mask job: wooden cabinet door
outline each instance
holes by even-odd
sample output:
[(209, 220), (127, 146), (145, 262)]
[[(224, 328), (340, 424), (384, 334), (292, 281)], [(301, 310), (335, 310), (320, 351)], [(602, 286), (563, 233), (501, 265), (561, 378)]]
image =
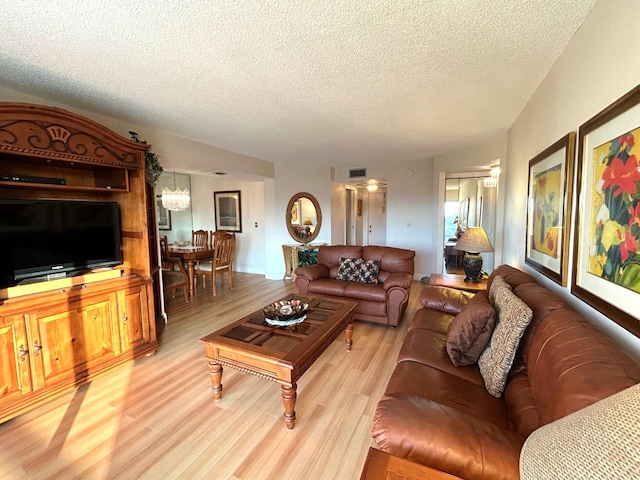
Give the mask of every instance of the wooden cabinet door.
[(31, 354), (27, 340), (24, 315), (14, 315), (12, 316), (0, 316), (0, 404), (6, 403), (31, 391), (32, 387), (30, 372), (30, 358)]
[(43, 348), (31, 357), (34, 366), (36, 387), (40, 388), (71, 378), (83, 378), (96, 366), (111, 360), (120, 353), (117, 325), (117, 298), (115, 292), (76, 300), (49, 308), (44, 308), (29, 316), (29, 325), (32, 342), (37, 342)]
[(148, 311), (147, 291), (145, 286), (139, 286), (126, 289), (122, 291), (118, 292), (119, 304), (120, 336), (121, 335), (122, 347), (123, 351), (134, 350), (139, 346), (146, 345), (150, 340), (150, 325)]

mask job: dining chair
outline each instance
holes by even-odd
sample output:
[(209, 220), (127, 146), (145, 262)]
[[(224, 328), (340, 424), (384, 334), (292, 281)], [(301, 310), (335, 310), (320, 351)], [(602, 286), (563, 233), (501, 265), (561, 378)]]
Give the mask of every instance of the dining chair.
[(206, 272), (211, 276), (212, 286), (212, 292), (215, 297), (217, 295), (216, 284), (216, 279), (219, 275), (221, 279), (221, 285), (224, 284), (224, 274), (228, 273), (230, 289), (233, 289), (233, 284), (232, 269), (235, 252), (235, 235), (228, 232), (216, 231), (211, 234), (213, 251), (213, 257), (211, 262), (201, 262), (200, 267), (200, 272)]
[(209, 242), (209, 233), (205, 230), (192, 230), (192, 245), (199, 247), (208, 246)]
[[(189, 301), (188, 282), (188, 276), (180, 258), (171, 256), (168, 247), (168, 241), (166, 236), (162, 236), (160, 239), (161, 255), (161, 266), (164, 291), (172, 291), (172, 296), (174, 299), (176, 290), (182, 288), (186, 303)], [(178, 267), (176, 271), (176, 266)]]

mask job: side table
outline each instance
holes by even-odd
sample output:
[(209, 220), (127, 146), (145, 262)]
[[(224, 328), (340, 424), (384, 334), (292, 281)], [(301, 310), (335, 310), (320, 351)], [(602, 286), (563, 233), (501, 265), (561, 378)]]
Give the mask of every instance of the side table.
[(430, 275), (429, 284), (434, 285), (454, 288), (471, 292), (476, 292), (487, 289), (487, 279), (483, 278), (479, 283), (465, 282), (464, 280), (465, 276), (457, 274), (440, 274), (434, 273)]
[(295, 270), (298, 266), (298, 250), (312, 250), (327, 244), (325, 242), (319, 243), (297, 244), (288, 244), (282, 245), (285, 268), (285, 272), (283, 278), (283, 280), (287, 278), (295, 279)]
[(363, 470), (361, 475), (360, 480), (388, 480), (392, 479), (397, 480), (461, 480), (460, 478), (408, 460), (394, 456), (380, 450), (370, 447)]

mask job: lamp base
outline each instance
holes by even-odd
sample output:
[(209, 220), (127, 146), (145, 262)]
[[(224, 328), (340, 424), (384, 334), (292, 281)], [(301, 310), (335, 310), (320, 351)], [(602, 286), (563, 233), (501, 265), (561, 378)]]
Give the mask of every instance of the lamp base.
[(481, 274), (483, 261), (480, 253), (465, 252), (463, 259), (463, 267), (466, 277), (464, 278), (464, 282), (473, 283), (477, 283), (481, 281), (480, 274)]

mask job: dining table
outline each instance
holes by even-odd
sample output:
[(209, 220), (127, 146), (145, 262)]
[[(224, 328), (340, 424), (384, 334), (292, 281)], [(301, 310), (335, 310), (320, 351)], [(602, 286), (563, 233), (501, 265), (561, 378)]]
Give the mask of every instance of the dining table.
[(188, 277), (189, 287), (189, 294), (191, 298), (195, 295), (196, 281), (195, 270), (195, 266), (198, 261), (212, 259), (215, 251), (209, 246), (195, 246), (191, 245), (183, 246), (172, 244), (168, 246), (170, 254), (179, 257), (185, 264)]

